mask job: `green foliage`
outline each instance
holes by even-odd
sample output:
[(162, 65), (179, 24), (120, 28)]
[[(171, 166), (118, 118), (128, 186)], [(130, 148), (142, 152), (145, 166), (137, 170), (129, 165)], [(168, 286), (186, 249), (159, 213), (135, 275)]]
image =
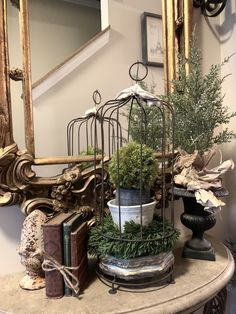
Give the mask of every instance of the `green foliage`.
[[(92, 227), (89, 235), (88, 250), (91, 255), (102, 257), (109, 255), (119, 258), (127, 259), (144, 256), (156, 255), (162, 252), (167, 252), (173, 249), (176, 241), (180, 234), (179, 230), (176, 229), (166, 220), (163, 227), (163, 219), (155, 215), (153, 222), (148, 226), (143, 226), (142, 241), (140, 241), (141, 237), (141, 232), (140, 225), (133, 222), (125, 222), (124, 231), (121, 236), (118, 227), (114, 224), (110, 215), (106, 216), (104, 219), (104, 226), (99, 225)], [(128, 240), (132, 240), (132, 242), (126, 241)], [(165, 235), (163, 231), (163, 230), (165, 230)]]
[(133, 106), (130, 117), (130, 125), (129, 130), (132, 140), (140, 143), (146, 138), (146, 145), (156, 151), (161, 149), (162, 125), (162, 120), (160, 111), (154, 106), (149, 106), (146, 104), (142, 104), (145, 111), (145, 117), (142, 118), (142, 108), (137, 104), (133, 104)]
[[(155, 151), (160, 150), (161, 148), (162, 126), (163, 122), (162, 117), (160, 110), (158, 110), (156, 106), (149, 106), (146, 102), (142, 101), (140, 106), (136, 101), (132, 105), (132, 111), (129, 107), (130, 114), (125, 114), (126, 118), (129, 119), (129, 133), (133, 141), (138, 142), (136, 143), (141, 143), (145, 137), (146, 141), (145, 144), (150, 147)], [(144, 90), (148, 91), (154, 95), (155, 86), (154, 82), (150, 87), (150, 89), (144, 81), (137, 82)], [(143, 113), (145, 110), (145, 116)]]
[[(88, 146), (87, 149), (82, 150), (80, 153), (81, 156), (92, 155), (94, 155), (95, 154), (95, 150), (94, 147), (90, 146)], [(83, 170), (90, 167), (94, 166), (94, 161), (84, 161), (79, 164), (81, 170)], [(102, 150), (99, 148), (96, 149), (96, 154), (100, 154), (102, 153)]]
[(153, 154), (153, 150), (145, 145), (141, 145), (135, 142), (130, 142), (124, 146), (114, 154), (109, 162), (108, 169), (109, 174), (111, 182), (117, 187), (123, 188), (146, 189), (151, 187), (157, 175), (158, 166)]
[[(230, 113), (228, 107), (223, 105), (222, 86), (225, 77), (221, 78), (221, 68), (229, 58), (225, 60), (222, 64), (212, 65), (208, 74), (203, 75), (201, 71), (201, 60), (200, 51), (196, 43), (196, 39), (192, 38), (190, 56), (187, 60), (184, 55), (179, 54), (179, 64), (178, 79), (172, 82), (174, 92), (168, 95), (167, 100), (174, 105), (176, 116), (176, 136), (175, 140), (176, 146), (184, 150), (189, 153), (193, 153), (194, 150), (198, 150), (201, 153), (209, 149), (215, 144), (219, 144), (228, 142), (235, 137), (235, 133), (231, 131), (227, 128), (217, 134), (214, 133), (219, 126), (229, 123), (231, 118), (235, 116), (236, 113)], [(186, 74), (186, 66), (190, 67), (189, 74)]]

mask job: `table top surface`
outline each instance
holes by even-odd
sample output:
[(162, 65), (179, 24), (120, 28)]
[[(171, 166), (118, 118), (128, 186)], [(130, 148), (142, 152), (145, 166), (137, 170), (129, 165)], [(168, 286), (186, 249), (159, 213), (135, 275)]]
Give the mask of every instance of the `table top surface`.
[(71, 314), (84, 313), (92, 314), (99, 313), (105, 314), (106, 313), (156, 313), (161, 314), (184, 313), (189, 313), (198, 308), (213, 297), (228, 283), (232, 276), (234, 271), (234, 263), (232, 255), (224, 245), (214, 239), (210, 239), (216, 251), (216, 261), (208, 261), (189, 259), (183, 259), (181, 256), (182, 248), (178, 247), (174, 250), (175, 260), (175, 283), (158, 290), (143, 292), (131, 292), (117, 291), (117, 293), (112, 295), (108, 293), (109, 288), (98, 279), (95, 274), (93, 268), (91, 271), (91, 276), (89, 284), (80, 298), (70, 297), (65, 297), (55, 300), (46, 298), (44, 289), (33, 291), (22, 290), (18, 284), (23, 275), (22, 273), (8, 275), (1, 278), (0, 311), (17, 314), (26, 313), (34, 314), (41, 313), (67, 313)]

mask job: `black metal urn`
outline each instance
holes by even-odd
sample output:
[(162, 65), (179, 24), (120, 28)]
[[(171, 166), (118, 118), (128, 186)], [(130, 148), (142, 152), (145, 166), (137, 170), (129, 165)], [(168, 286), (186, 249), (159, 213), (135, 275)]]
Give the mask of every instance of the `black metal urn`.
[[(174, 192), (175, 196), (181, 197), (183, 201), (184, 207), (184, 211), (181, 215), (181, 221), (183, 225), (192, 231), (192, 238), (186, 241), (183, 250), (182, 257), (187, 258), (215, 261), (215, 252), (212, 246), (211, 242), (204, 238), (204, 232), (212, 228), (216, 223), (216, 219), (215, 214), (209, 211), (205, 210), (203, 206), (197, 202), (194, 193), (190, 192), (183, 188), (175, 187)], [(215, 196), (225, 196), (229, 194), (224, 188), (215, 192)]]
[(192, 230), (192, 238), (186, 242), (184, 247), (182, 256), (188, 258), (200, 259), (207, 260), (215, 260), (214, 249), (209, 241), (204, 238), (204, 231), (211, 229), (215, 225), (216, 221), (215, 214), (206, 211), (202, 205), (197, 203), (195, 197), (188, 197), (182, 196), (183, 201), (184, 205), (184, 213), (181, 214), (181, 221), (183, 225)]

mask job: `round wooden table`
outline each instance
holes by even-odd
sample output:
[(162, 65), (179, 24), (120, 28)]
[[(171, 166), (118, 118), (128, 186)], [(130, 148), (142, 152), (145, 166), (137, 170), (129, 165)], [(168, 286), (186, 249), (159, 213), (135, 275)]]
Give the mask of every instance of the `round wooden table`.
[(79, 314), (86, 313), (91, 314), (120, 313), (153, 313), (157, 314), (190, 313), (199, 308), (217, 295), (226, 285), (232, 277), (234, 270), (234, 260), (229, 250), (221, 243), (211, 238), (216, 254), (216, 261), (209, 261), (189, 259), (185, 259), (181, 257), (182, 248), (180, 247), (174, 250), (176, 260), (175, 265), (175, 283), (158, 290), (145, 292), (130, 292), (118, 291), (115, 295), (108, 294), (109, 288), (100, 281), (96, 276), (93, 267), (91, 270), (91, 276), (89, 284), (82, 295), (78, 299), (74, 297), (65, 297), (55, 300), (46, 298), (44, 289), (33, 291), (22, 290), (18, 284), (23, 274), (8, 275), (1, 278), (0, 310), (8, 313), (21, 314), (54, 313)]

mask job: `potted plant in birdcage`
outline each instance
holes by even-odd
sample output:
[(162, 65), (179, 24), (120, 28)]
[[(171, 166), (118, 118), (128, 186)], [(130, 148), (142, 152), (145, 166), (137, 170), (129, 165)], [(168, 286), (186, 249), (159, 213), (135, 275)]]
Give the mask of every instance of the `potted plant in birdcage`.
[[(112, 278), (112, 282), (125, 286), (129, 285), (129, 281), (132, 280), (132, 284), (141, 287), (141, 282), (136, 282), (141, 279), (144, 286), (151, 284), (149, 279), (153, 278), (152, 283), (172, 281), (174, 258), (172, 250), (180, 232), (174, 228), (173, 220), (167, 221), (165, 214), (166, 203), (157, 198), (153, 188), (158, 180), (162, 183), (161, 194), (162, 199), (166, 181), (160, 179), (165, 171), (165, 160), (160, 164), (156, 158), (156, 151), (158, 144), (153, 149), (145, 143), (151, 144), (151, 128), (146, 121), (154, 114), (161, 113), (162, 119), (157, 120), (159, 136), (158, 143), (162, 144), (158, 148), (163, 150), (163, 154), (165, 158), (165, 116), (164, 111), (165, 103), (140, 87), (136, 80), (136, 84), (120, 92), (115, 99), (109, 101), (101, 108), (101, 112), (111, 117), (113, 123), (118, 119), (117, 123), (124, 122), (123, 117), (127, 113), (127, 124), (123, 123), (124, 131), (122, 135), (116, 127), (117, 134), (108, 133), (109, 137), (105, 140), (109, 143), (111, 135), (116, 140), (115, 151), (110, 157), (107, 170), (109, 183), (115, 191), (115, 198), (107, 202), (101, 202), (97, 224), (91, 229), (89, 239), (89, 253), (98, 257), (98, 272), (105, 276)], [(131, 123), (135, 132), (131, 133)]]
[(173, 92), (168, 95), (167, 99), (173, 106), (175, 110), (175, 119), (176, 123), (175, 142), (179, 151), (179, 155), (175, 163), (175, 174), (174, 181), (176, 185), (175, 194), (181, 196), (183, 199), (185, 211), (181, 216), (181, 220), (186, 227), (190, 228), (193, 232), (193, 236), (191, 240), (187, 241), (183, 255), (186, 257), (215, 260), (214, 251), (210, 243), (203, 238), (203, 232), (213, 227), (216, 222), (215, 215), (215, 211), (220, 209), (223, 203), (220, 197), (228, 194), (222, 187), (222, 182), (221, 175), (234, 167), (233, 161), (229, 160), (222, 162), (219, 157), (220, 165), (213, 168), (210, 167), (210, 161), (215, 157), (221, 156), (217, 152), (217, 145), (228, 142), (235, 137), (235, 133), (225, 127), (236, 114), (230, 112), (223, 102), (224, 98), (222, 94), (222, 84), (227, 76), (221, 77), (221, 68), (230, 58), (225, 59), (222, 64), (212, 65), (208, 73), (203, 75), (201, 69), (201, 54), (196, 42), (196, 38), (192, 37), (191, 48), (189, 59), (180, 53), (179, 58), (179, 66), (177, 79), (172, 82)]
[[(155, 263), (157, 263), (157, 255), (162, 254), (158, 258), (160, 263), (162, 258), (168, 260), (167, 264), (173, 260), (173, 255), (170, 253), (180, 233), (168, 220), (155, 214), (154, 210), (157, 202), (151, 194), (150, 191), (158, 174), (158, 164), (154, 155), (154, 151), (149, 147), (132, 141), (119, 149), (112, 157), (109, 162), (108, 171), (110, 180), (116, 189), (116, 198), (108, 202), (108, 204), (111, 215), (106, 215), (103, 222), (103, 226), (98, 226), (91, 229), (89, 240), (89, 252), (104, 260), (108, 256), (117, 259), (128, 260), (143, 257), (149, 258), (150, 266), (155, 256)], [(142, 237), (143, 242), (139, 242)]]
[(153, 153), (154, 153), (152, 149), (145, 145), (142, 145), (135, 142), (130, 142), (124, 146), (114, 154), (109, 162), (108, 170), (111, 182), (116, 188), (116, 198), (108, 202), (108, 205), (114, 222), (119, 225), (119, 212), (121, 217), (121, 228), (123, 228), (126, 221), (132, 221), (146, 225), (152, 222), (154, 210), (156, 203), (156, 201), (150, 198), (150, 189), (156, 179), (158, 171), (158, 166)]

